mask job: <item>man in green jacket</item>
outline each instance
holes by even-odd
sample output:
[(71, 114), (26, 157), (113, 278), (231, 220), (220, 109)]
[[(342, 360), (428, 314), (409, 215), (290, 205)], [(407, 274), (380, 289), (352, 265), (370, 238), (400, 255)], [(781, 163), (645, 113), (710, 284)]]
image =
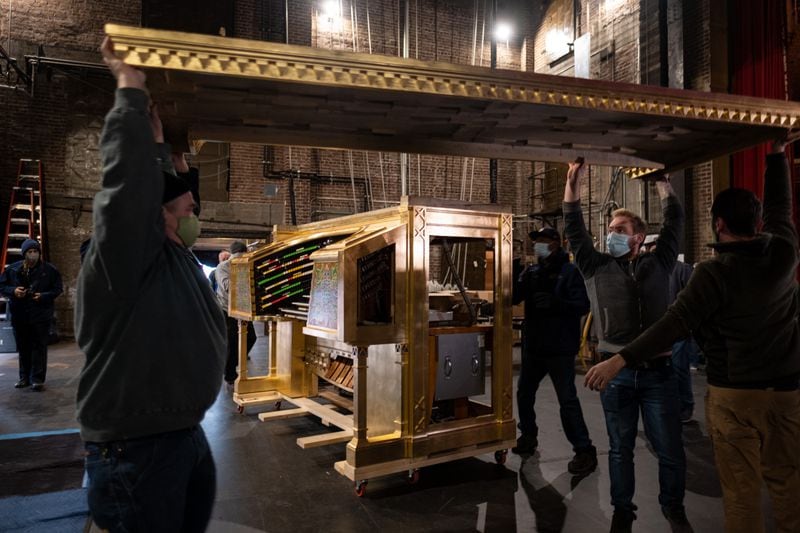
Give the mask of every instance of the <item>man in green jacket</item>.
[(114, 55), (112, 42), (107, 37), (100, 50), (117, 83), (114, 106), (106, 117), (100, 146), (103, 162), (102, 188), (94, 198), (94, 231), (78, 280), (75, 326), (77, 342), (87, 357), (78, 385), (77, 414), (86, 448), (86, 468), (89, 476), (88, 507), (97, 526), (112, 531), (203, 531), (209, 522), (215, 491), (215, 467), (208, 443), (199, 424), (219, 392), (225, 355), (225, 324), (214, 294), (190, 248), (199, 234), (199, 224), (193, 212), (195, 202), (187, 182), (162, 170), (170, 161), (158, 115), (149, 103), (144, 73), (125, 64)]
[(770, 492), (777, 531), (800, 531), (800, 515), (795, 511), (800, 493), (800, 455), (797, 448), (800, 438), (800, 338), (796, 275), (798, 264), (798, 238), (792, 219), (791, 193), (788, 163), (784, 152), (786, 140), (775, 142), (771, 154), (767, 156), (763, 210), (757, 197), (748, 190), (732, 188), (718, 194), (712, 206), (715, 258), (698, 264), (689, 282), (665, 316), (611, 358), (589, 370), (584, 384), (601, 391), (625, 365), (640, 362), (670, 346), (674, 341), (693, 332), (707, 359), (708, 392), (706, 398), (706, 420), (712, 440), (723, 491), (726, 531), (755, 533), (765, 531), (760, 502), (762, 479)]

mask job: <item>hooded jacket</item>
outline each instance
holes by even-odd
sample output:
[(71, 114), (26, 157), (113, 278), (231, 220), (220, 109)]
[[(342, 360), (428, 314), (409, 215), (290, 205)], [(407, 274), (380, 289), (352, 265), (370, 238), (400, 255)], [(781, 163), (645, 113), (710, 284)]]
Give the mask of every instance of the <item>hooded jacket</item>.
[(688, 283), (664, 317), (620, 352), (628, 363), (645, 360), (692, 330), (707, 359), (707, 375), (709, 384), (722, 387), (745, 388), (794, 387), (800, 377), (800, 327), (798, 323), (798, 298), (796, 276), (798, 264), (798, 237), (792, 220), (791, 189), (787, 159), (783, 154), (769, 154), (767, 160), (763, 201), (763, 232), (752, 240), (712, 244), (717, 254), (713, 259), (698, 264)]

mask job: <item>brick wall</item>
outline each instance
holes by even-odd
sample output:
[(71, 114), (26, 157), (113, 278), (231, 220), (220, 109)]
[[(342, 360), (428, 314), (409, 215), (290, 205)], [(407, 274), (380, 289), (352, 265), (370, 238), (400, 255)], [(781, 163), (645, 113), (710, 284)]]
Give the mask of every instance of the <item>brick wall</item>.
[[(591, 51), (590, 70), (591, 78), (632, 83), (645, 82), (646, 78), (641, 74), (640, 63), (645, 66), (652, 56), (658, 59), (659, 53), (657, 49), (648, 54), (639, 50), (641, 36), (649, 26), (648, 21), (658, 17), (658, 1), (618, 0), (610, 3), (604, 0), (581, 0), (577, 14), (573, 17), (573, 2), (569, 0), (552, 0), (542, 5), (541, 12), (535, 14), (533, 57), (534, 68), (537, 72), (568, 76), (574, 76), (574, 60), (564, 42), (572, 41), (574, 24), (576, 36), (591, 33)], [(607, 167), (592, 167), (591, 177), (582, 184), (581, 196), (588, 229), (595, 236), (602, 237), (609, 221), (607, 215), (612, 208), (622, 205), (640, 213), (643, 207), (641, 182), (636, 181), (626, 182), (619, 179), (609, 202), (603, 202), (611, 184), (612, 169)], [(566, 170), (566, 165), (537, 165), (537, 173), (548, 171), (537, 184), (539, 196), (530, 202), (539, 211), (554, 211), (561, 207)], [(639, 8), (646, 4), (650, 6), (646, 18)], [(656, 64), (648, 68), (657, 72), (660, 67)]]
[[(688, 219), (686, 238), (686, 262), (696, 262), (709, 258), (712, 252), (704, 245), (713, 240), (709, 211), (713, 197), (713, 184), (712, 164), (709, 162), (686, 169), (686, 210)], [(684, 43), (684, 81), (686, 89), (705, 91), (711, 91), (711, 55), (710, 51), (711, 31), (708, 0), (699, 0), (683, 3)]]
[[(301, 178), (294, 179), (296, 216), (298, 224), (388, 206), (398, 202), (400, 197), (400, 164), (398, 154), (300, 148), (274, 147), (271, 171), (313, 174), (330, 180)], [(397, 2), (390, 0), (369, 2), (369, 13), (366, 3), (344, 1), (340, 17), (331, 20), (319, 11), (313, 2), (290, 2), (289, 42), (330, 49), (399, 56)], [(482, 2), (477, 2), (477, 34), (475, 4), (456, 0), (424, 1), (409, 3), (409, 58), (489, 66), (491, 58), (489, 36), (484, 27), (490, 24)], [(408, 194), (489, 202), (489, 160), (455, 157), (421, 156), (410, 154), (408, 166)], [(230, 200), (235, 201), (284, 202), (286, 223), (291, 220), (288, 180), (272, 180), (263, 178), (263, 146), (235, 145), (232, 149)], [(282, 11), (264, 18), (262, 2), (245, 1), (237, 3), (236, 36), (258, 39), (267, 34), (284, 39)], [(525, 212), (527, 205), (520, 200), (525, 164), (503, 161), (498, 165), (498, 202), (510, 206), (517, 212)], [(520, 70), (526, 40), (518, 34), (510, 42), (498, 44), (497, 68)], [(280, 186), (279, 196), (274, 199), (263, 198), (263, 186), (269, 182)], [(515, 32), (527, 31), (529, 24), (523, 23)], [(266, 2), (269, 9), (282, 2)]]
[[(18, 158), (37, 158), (43, 160), (48, 204), (52, 206), (46, 210), (46, 237), (50, 259), (62, 273), (66, 293), (55, 302), (61, 334), (71, 335), (75, 283), (79, 266), (78, 247), (91, 232), (91, 214), (81, 211), (82, 197), (87, 206), (99, 182), (99, 161), (97, 143), (103, 116), (112, 104), (113, 84), (107, 75), (66, 73), (57, 69), (44, 68), (38, 72), (34, 98), (21, 91), (0, 89), (0, 106), (5, 112), (0, 130), (0, 143), (4, 148), (0, 166), (0, 213), (6, 217), (11, 188), (16, 177)], [(142, 15), (137, 2), (95, 2), (47, 0), (34, 2), (11, 2), (3, 5), (0, 23), (0, 44), (21, 63), (25, 54), (35, 55), (40, 44), (47, 56), (94, 62), (101, 61), (97, 49), (102, 39), (103, 23), (110, 22), (138, 25)]]

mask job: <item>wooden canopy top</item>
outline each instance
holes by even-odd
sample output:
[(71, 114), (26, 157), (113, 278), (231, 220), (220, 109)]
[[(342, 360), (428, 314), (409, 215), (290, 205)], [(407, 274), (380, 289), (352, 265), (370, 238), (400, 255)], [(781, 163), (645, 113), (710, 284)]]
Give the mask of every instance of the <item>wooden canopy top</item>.
[(569, 162), (582, 155), (588, 163), (636, 168), (635, 174), (644, 175), (656, 169), (678, 170), (776, 138), (783, 131), (800, 127), (800, 103), (784, 101), (484, 68), (248, 40), (123, 26), (108, 24), (105, 32), (113, 38), (116, 53), (128, 63), (146, 69), (148, 86), (166, 124), (170, 124), (173, 140), (239, 142), (557, 162)]

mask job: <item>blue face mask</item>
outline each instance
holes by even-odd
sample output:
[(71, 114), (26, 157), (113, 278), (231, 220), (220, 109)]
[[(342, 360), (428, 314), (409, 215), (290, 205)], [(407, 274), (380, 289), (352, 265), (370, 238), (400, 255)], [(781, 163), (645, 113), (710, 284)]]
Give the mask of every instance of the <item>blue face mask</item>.
[(629, 235), (612, 232), (607, 235), (606, 241), (608, 253), (616, 258), (624, 256), (631, 251), (629, 244), (628, 245)]
[(550, 256), (551, 252), (547, 243), (534, 243), (534, 252), (536, 256), (542, 259), (545, 259)]

